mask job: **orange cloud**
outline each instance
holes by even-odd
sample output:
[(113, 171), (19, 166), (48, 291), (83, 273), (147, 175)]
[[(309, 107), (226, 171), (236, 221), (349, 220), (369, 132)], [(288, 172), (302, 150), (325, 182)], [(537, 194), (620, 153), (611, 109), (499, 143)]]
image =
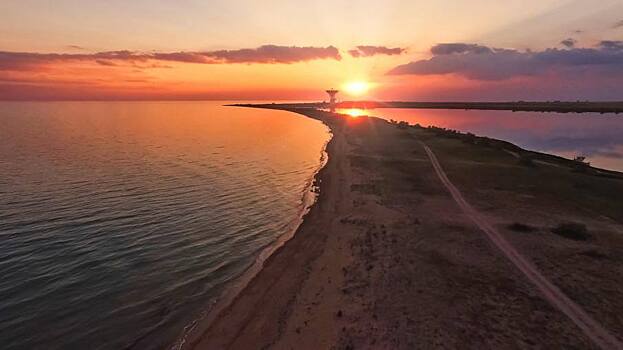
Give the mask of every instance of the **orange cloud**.
[(323, 47), (304, 47), (290, 46), (264, 45), (257, 48), (249, 49), (223, 50), (200, 52), (143, 53), (126, 50), (102, 52), (87, 54), (47, 53), (11, 52), (0, 52), (0, 70), (33, 70), (40, 66), (62, 62), (88, 61), (107, 66), (115, 66), (119, 61), (133, 64), (150, 61), (167, 61), (203, 64), (253, 63), (274, 64), (288, 64), (313, 60), (320, 60), (324, 59), (341, 60), (339, 50), (333, 46)]

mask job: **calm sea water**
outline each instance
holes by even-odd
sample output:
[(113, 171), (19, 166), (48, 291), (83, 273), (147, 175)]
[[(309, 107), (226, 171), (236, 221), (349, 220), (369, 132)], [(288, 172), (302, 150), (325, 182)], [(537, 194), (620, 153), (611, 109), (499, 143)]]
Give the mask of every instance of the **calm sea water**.
[(319, 166), (323, 146), (329, 137), (328, 130), (318, 122), (287, 112), (226, 107), (211, 102), (11, 103), (0, 103), (0, 346), (4, 349), (86, 349), (161, 348), (172, 343), (192, 320), (238, 276), (249, 267), (262, 249), (295, 226), (303, 209), (302, 199), (311, 178)]
[(623, 171), (623, 115), (590, 113), (572, 114), (528, 112), (461, 110), (392, 109), (356, 110), (340, 110), (341, 112), (353, 115), (371, 115), (427, 126), (435, 126), (447, 128), (508, 141), (527, 149), (553, 154), (569, 158), (577, 156), (585, 156), (592, 165), (607, 169)]

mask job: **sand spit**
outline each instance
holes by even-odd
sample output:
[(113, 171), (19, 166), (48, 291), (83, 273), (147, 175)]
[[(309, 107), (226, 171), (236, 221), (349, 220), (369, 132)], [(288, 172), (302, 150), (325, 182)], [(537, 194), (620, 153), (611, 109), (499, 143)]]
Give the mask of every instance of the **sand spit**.
[[(188, 349), (303, 349), (526, 348), (619, 348), (623, 326), (623, 183), (621, 175), (578, 166), (567, 160), (512, 148), (508, 143), (445, 131), (392, 124), (376, 118), (351, 118), (307, 108), (294, 111), (325, 122), (335, 135), (326, 148), (330, 160), (317, 176), (321, 195), (293, 238), (267, 260), (263, 269), (205, 331), (187, 342)], [(457, 202), (439, 177), (423, 142), (432, 153), (445, 175), (479, 217), (577, 307), (606, 332), (601, 344), (563, 312), (499, 249)], [(582, 236), (558, 234), (568, 227), (585, 227)], [(578, 225), (562, 225), (571, 221)]]

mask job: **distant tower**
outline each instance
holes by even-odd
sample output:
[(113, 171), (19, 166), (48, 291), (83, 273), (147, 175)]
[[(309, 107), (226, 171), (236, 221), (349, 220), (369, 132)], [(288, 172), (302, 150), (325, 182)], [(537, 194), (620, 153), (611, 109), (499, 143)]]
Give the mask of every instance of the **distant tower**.
[(330, 95), (330, 102), (328, 102), (332, 105), (335, 105), (336, 103), (336, 95), (339, 91), (334, 89), (330, 89), (325, 91)]
[(328, 93), (330, 98), (329, 105), (332, 112), (334, 113), (337, 100), (336, 99), (336, 95), (339, 91), (334, 89), (325, 90), (327, 91), (325, 92)]

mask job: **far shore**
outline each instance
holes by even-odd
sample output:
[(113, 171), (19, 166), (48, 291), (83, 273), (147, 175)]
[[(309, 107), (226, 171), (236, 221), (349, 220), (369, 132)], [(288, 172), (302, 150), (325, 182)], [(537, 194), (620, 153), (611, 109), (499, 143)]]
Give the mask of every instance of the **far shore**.
[(304, 104), (263, 104), (238, 106), (287, 110), (324, 122), (334, 135), (327, 146), (328, 162), (315, 177), (320, 189), (318, 198), (293, 237), (269, 257), (261, 270), (229, 305), (190, 335), (184, 349), (292, 349), (545, 348), (620, 349), (623, 326), (623, 210), (623, 173), (594, 168), (576, 161), (526, 150), (507, 142), (436, 128), (423, 128), (372, 117), (353, 118), (313, 108), (323, 106)]
[[(623, 113), (623, 102), (619, 101), (605, 102), (577, 101), (519, 101), (497, 102), (426, 102), (392, 101), (344, 101), (336, 104), (335, 108), (355, 108), (364, 109), (387, 108), (439, 109), (483, 110), (498, 110), (519, 111), (542, 112), (571, 113), (612, 113), (616, 114)], [(313, 108), (328, 108), (328, 103), (294, 103), (292, 104), (272, 104), (277, 108), (298, 108), (302, 107)]]

